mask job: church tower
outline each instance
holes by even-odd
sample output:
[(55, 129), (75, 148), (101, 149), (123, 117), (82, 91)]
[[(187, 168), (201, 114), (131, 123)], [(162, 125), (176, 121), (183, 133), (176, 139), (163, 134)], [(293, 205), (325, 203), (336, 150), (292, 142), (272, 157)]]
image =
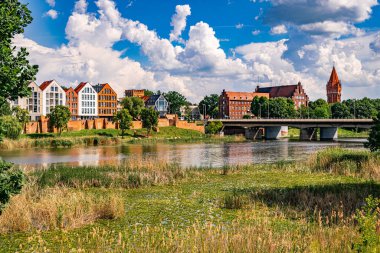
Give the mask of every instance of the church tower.
[(336, 71), (335, 66), (334, 66), (329, 80), (326, 86), (327, 90), (327, 100), (329, 104), (340, 102), (341, 102), (341, 96), (342, 88), (341, 83), (338, 76)]

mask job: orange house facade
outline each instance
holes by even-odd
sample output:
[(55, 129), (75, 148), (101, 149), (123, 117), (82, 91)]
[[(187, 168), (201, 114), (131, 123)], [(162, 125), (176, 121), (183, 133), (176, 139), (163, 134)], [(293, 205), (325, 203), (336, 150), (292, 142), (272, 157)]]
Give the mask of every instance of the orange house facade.
[(66, 94), (66, 104), (68, 107), (70, 111), (72, 120), (76, 120), (78, 116), (78, 95), (73, 88), (70, 88), (65, 90)]
[(99, 84), (95, 86), (93, 86), (96, 91), (98, 95), (98, 117), (101, 118), (106, 118), (111, 120), (117, 111), (118, 102), (117, 98), (117, 94), (108, 83), (104, 84)]

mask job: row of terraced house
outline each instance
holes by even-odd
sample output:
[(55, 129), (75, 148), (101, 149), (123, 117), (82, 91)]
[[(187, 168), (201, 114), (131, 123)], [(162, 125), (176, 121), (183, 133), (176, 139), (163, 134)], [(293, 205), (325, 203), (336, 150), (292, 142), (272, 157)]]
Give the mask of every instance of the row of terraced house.
[(29, 87), (31, 90), (31, 96), (17, 99), (18, 100), (12, 102), (12, 106), (18, 106), (29, 111), (31, 121), (38, 121), (43, 116), (45, 116), (51, 112), (52, 108), (58, 105), (65, 105), (70, 109), (72, 120), (83, 119), (103, 118), (112, 119), (118, 108), (118, 99), (117, 94), (108, 83), (104, 84), (92, 85), (87, 82), (83, 82), (74, 88), (64, 88), (59, 83), (54, 80), (47, 81), (38, 86), (35, 82), (30, 82)]

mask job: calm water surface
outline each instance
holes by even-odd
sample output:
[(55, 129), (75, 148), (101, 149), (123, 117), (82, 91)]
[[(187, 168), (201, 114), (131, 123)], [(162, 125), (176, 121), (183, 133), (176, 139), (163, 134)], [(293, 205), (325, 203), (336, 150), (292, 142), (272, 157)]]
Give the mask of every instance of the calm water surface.
[(329, 147), (340, 147), (356, 149), (362, 149), (364, 140), (352, 139), (348, 139), (335, 142), (303, 142), (285, 140), (258, 142), (224, 143), (156, 144), (136, 144), (116, 146), (80, 147), (76, 148), (58, 149), (34, 149), (7, 151), (0, 151), (0, 157), (7, 161), (12, 162), (22, 167), (44, 167), (53, 164), (63, 164), (76, 166), (91, 165), (118, 164), (132, 160), (136, 161), (141, 160), (158, 160), (166, 162), (175, 162), (180, 164), (185, 167), (219, 167), (226, 165), (257, 163), (265, 163), (283, 160), (303, 160), (316, 151)]

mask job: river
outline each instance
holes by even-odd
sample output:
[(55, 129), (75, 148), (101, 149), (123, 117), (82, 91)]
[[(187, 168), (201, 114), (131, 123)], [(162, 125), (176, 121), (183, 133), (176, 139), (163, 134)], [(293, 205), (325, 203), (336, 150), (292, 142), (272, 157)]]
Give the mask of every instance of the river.
[(283, 160), (301, 160), (306, 158), (311, 154), (319, 150), (330, 147), (340, 147), (354, 149), (363, 149), (363, 139), (345, 139), (334, 142), (307, 142), (293, 141), (286, 139), (275, 141), (245, 142), (225, 143), (221, 142), (217, 143), (205, 143), (165, 144), (161, 143), (155, 144), (135, 144), (115, 146), (103, 146), (81, 147), (54, 149), (27, 149), (7, 151), (0, 151), (0, 158), (14, 163), (20, 167), (45, 167), (55, 164), (60, 164), (76, 166), (98, 165), (111, 164), (119, 164), (131, 160), (158, 160), (164, 162), (174, 162), (186, 167), (221, 167), (225, 165), (247, 164), (254, 163), (265, 163)]

